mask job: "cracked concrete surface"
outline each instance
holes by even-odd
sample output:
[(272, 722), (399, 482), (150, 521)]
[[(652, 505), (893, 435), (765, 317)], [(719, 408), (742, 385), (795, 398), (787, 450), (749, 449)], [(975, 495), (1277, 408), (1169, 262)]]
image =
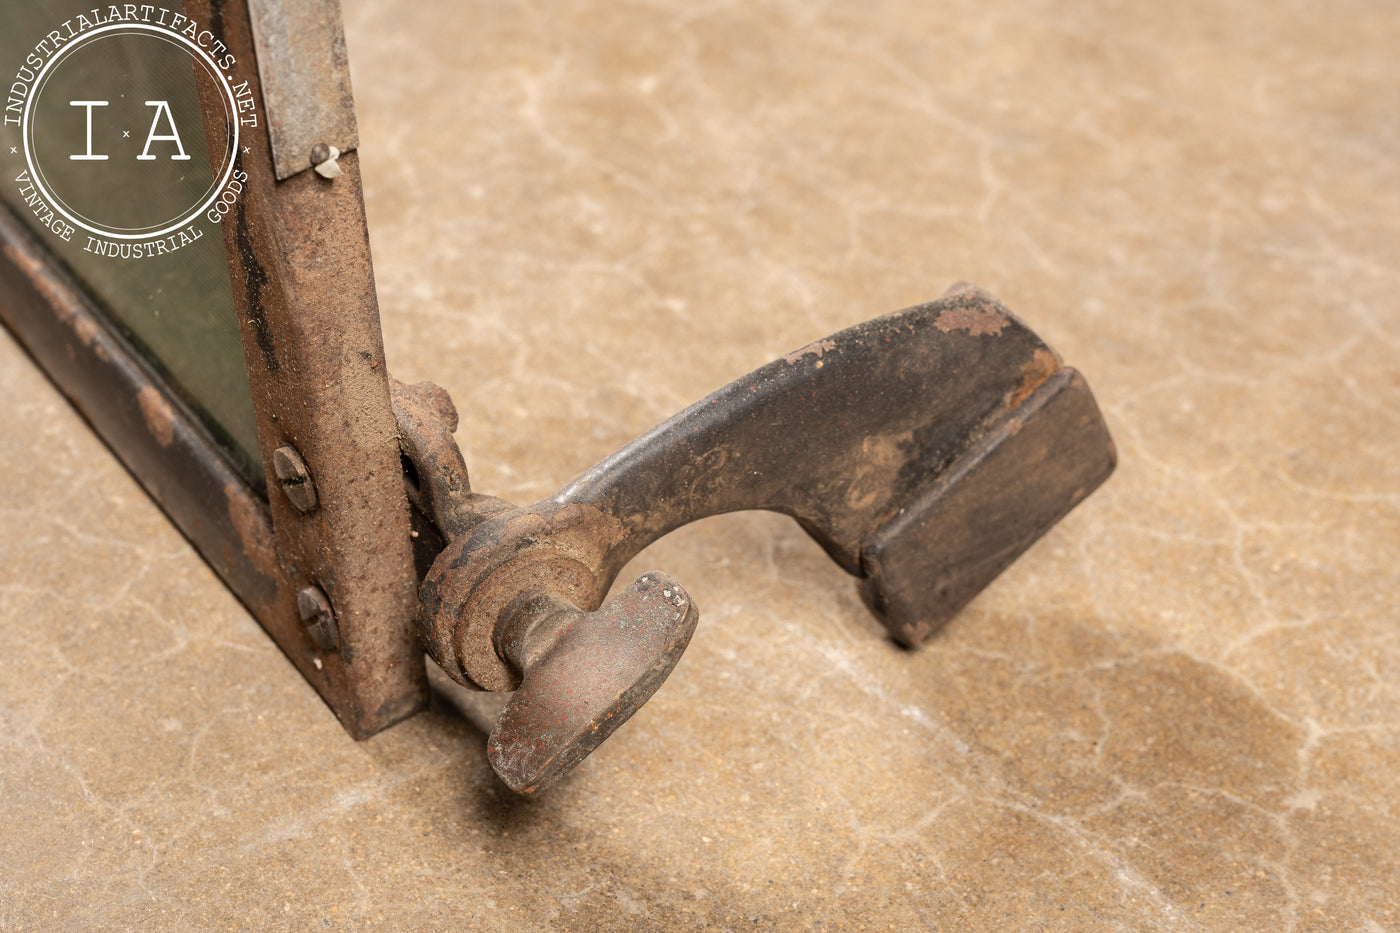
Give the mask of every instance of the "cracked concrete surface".
[(692, 647), (656, 698), (568, 780), (537, 803), (513, 800), (486, 765), (480, 701), (445, 692), (433, 710), (365, 743), (353, 743), (274, 646), (6, 335), (0, 341), (0, 749), (0, 929), (983, 930), (1400, 931), (1400, 309), (1400, 11), (1384, 3), (1207, 3), (1120, 7), (1097, 2), (621, 3), (344, 2), (389, 363), (400, 379), (435, 379), (457, 398), (476, 488), (522, 501), (541, 496), (656, 421), (747, 370), (861, 319), (931, 298), (960, 278), (988, 287), (1089, 377), (1121, 450), (1120, 471), (920, 652), (896, 650), (862, 608), (852, 583), (789, 521), (765, 514), (715, 518), (665, 539), (623, 575), (664, 568), (691, 589), (703, 618)]

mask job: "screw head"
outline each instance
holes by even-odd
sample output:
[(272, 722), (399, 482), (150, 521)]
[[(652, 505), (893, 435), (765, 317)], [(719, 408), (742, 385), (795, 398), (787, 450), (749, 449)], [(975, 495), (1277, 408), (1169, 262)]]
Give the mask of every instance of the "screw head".
[(288, 444), (274, 450), (272, 457), (274, 472), (284, 493), (293, 506), (306, 514), (316, 508), (318, 500), (314, 483), (304, 462), (297, 450)]
[(309, 585), (298, 590), (297, 595), (298, 614), (316, 645), (324, 651), (333, 651), (337, 649), (339, 637), (334, 612), (323, 590), (316, 585)]
[(310, 161), (313, 166), (319, 165), (327, 160), (331, 157), (330, 148), (326, 143), (318, 143), (312, 149), (310, 155)]

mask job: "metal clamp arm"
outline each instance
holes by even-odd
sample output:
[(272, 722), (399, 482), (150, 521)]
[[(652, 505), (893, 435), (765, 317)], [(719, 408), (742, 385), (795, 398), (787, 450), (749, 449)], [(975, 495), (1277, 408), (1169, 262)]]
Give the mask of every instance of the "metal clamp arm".
[[(863, 578), (866, 599), (897, 639), (911, 646), (922, 641), (1113, 471), (1115, 450), (1086, 383), (990, 295), (959, 286), (940, 300), (860, 324), (778, 359), (700, 401), (583, 473), (554, 496), (527, 507), (461, 520), (421, 585), (421, 636), (436, 660), (461, 682), (491, 690), (515, 689), (531, 671), (513, 659), (505, 632), (517, 627), (522, 604), (570, 605), (585, 615), (597, 609), (622, 566), (654, 540), (688, 522), (730, 511), (761, 508), (791, 515), (850, 573)], [(560, 701), (574, 688), (554, 673)]]

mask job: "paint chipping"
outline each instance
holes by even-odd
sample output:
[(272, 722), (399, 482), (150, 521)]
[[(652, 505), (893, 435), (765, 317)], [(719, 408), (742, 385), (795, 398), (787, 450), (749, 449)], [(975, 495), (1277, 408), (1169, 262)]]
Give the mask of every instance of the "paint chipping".
[(71, 322), (72, 329), (84, 346), (91, 347), (99, 332), (98, 325), (90, 318), (85, 315), (74, 316)]
[(977, 304), (955, 306), (942, 311), (933, 323), (941, 331), (965, 330), (972, 336), (999, 335), (1008, 322), (1007, 317), (990, 307)]
[(83, 315), (76, 301), (63, 289), (58, 286), (41, 260), (25, 253), (12, 245), (6, 245), (4, 251), (7, 259), (22, 270), (61, 320), (72, 325), (73, 319)]
[(39, 259), (28, 255), (12, 245), (6, 245), (3, 252), (6, 258), (13, 264), (22, 269), (58, 318), (70, 327), (79, 341), (86, 347), (90, 347), (102, 362), (110, 361), (111, 355), (106, 345), (98, 339), (101, 335), (101, 327), (71, 294), (57, 284)]
[(230, 481), (224, 488), (231, 523), (251, 564), (259, 571), (270, 578), (277, 578), (277, 558), (269, 519), (264, 510), (251, 494), (238, 483)]
[(814, 355), (820, 360), (826, 352), (836, 349), (835, 341), (830, 339), (824, 339), (809, 344), (787, 355), (783, 358), (786, 363), (796, 363), (806, 356)]
[(161, 447), (169, 447), (173, 440), (174, 428), (174, 413), (169, 403), (156, 387), (147, 385), (139, 390), (137, 400), (148, 429)]
[(1030, 360), (1022, 366), (1022, 382), (1010, 400), (1010, 406), (1015, 407), (1026, 399), (1060, 368), (1060, 361), (1056, 355), (1047, 349), (1037, 349)]

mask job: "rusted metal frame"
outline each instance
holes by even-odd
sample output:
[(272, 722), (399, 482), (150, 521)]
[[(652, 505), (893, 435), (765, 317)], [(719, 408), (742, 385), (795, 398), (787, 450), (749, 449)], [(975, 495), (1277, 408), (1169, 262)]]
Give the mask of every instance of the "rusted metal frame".
[[(268, 107), (259, 78), (250, 70), (239, 75), (248, 78), (262, 121), (241, 127), (245, 148), (238, 167), (248, 175), (236, 205), (224, 221), (225, 242), (267, 476), (277, 477), (276, 450), (294, 449), (315, 487), (315, 508), (303, 512), (271, 478), (269, 499), (276, 559), (293, 588), (257, 613), (261, 620), (305, 617), (306, 626), (267, 625), (271, 634), (354, 736), (364, 738), (418, 711), (428, 699), (423, 653), (413, 634), (417, 584), (396, 428), (390, 402), (357, 159), (353, 152), (341, 157), (341, 176), (329, 181), (308, 170), (278, 181), (267, 134)], [(242, 63), (258, 61), (247, 0), (190, 0), (185, 13), (208, 27)], [(200, 92), (206, 115), (216, 114), (215, 88), (202, 77)]]
[(264, 498), (247, 484), (195, 413), (180, 401), (57, 261), (4, 207), (0, 207), (0, 319), (193, 545), (279, 641), (299, 637), (297, 616), (264, 612), (292, 597), (290, 581), (281, 571), (275, 558), (271, 520)]
[[(365, 737), (420, 709), (427, 695), (421, 652), (413, 633), (418, 574), (425, 574), (418, 633), (448, 674), (471, 687), (516, 691), (487, 742), (492, 764), (512, 788), (528, 795), (546, 787), (590, 752), (655, 691), (677, 661), (699, 619), (692, 599), (666, 575), (648, 572), (605, 606), (600, 604), (622, 566), (657, 537), (698, 518), (741, 509), (768, 509), (793, 516), (861, 584), (867, 601), (897, 639), (912, 646), (925, 639), (1112, 472), (1116, 453), (1084, 380), (990, 296), (969, 288), (820, 340), (733, 383), (618, 451), (550, 498), (521, 509), (472, 491), (455, 441), (456, 411), (441, 389), (392, 383), (385, 371), (357, 160), (319, 135), (353, 146), (353, 113), (336, 0), (316, 0), (316, 22), (301, 27), (278, 0), (189, 0), (185, 7), (241, 60), (259, 65), (251, 89), (266, 121), (245, 126), (237, 202), (223, 228), (266, 471), (273, 478), (266, 503), (239, 481), (208, 435), (13, 221), (0, 216), (0, 294), (9, 323), (236, 591), (355, 736)], [(201, 75), (206, 120), (217, 119), (216, 89)], [(315, 85), (315, 63), (322, 58), (335, 74), (325, 87)]]

